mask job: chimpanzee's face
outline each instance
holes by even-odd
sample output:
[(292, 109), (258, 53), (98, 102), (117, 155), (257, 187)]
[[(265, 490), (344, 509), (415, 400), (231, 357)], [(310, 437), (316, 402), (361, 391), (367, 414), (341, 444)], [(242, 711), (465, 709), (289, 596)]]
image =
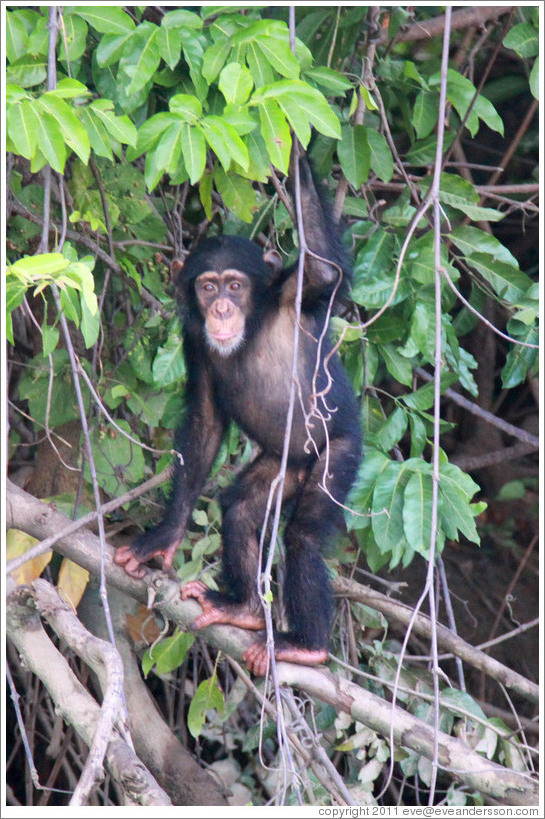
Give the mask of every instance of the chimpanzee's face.
[(206, 340), (210, 348), (223, 357), (229, 356), (238, 350), (244, 342), (246, 320), (251, 311), (252, 299), (252, 285), (249, 277), (244, 273), (235, 269), (229, 269), (219, 272), (207, 270), (196, 278), (195, 289), (199, 310), (204, 320)]

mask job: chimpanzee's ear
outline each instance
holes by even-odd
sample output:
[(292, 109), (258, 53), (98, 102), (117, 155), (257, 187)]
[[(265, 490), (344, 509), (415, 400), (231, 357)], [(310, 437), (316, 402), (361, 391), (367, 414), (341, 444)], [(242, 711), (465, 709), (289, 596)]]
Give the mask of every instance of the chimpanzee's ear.
[(178, 259), (174, 259), (171, 264), (170, 271), (171, 280), (176, 281), (178, 274), (183, 270), (184, 266), (184, 262)]
[(264, 262), (271, 268), (274, 274), (278, 274), (282, 268), (282, 258), (280, 254), (277, 250), (272, 249), (264, 252), (263, 257)]

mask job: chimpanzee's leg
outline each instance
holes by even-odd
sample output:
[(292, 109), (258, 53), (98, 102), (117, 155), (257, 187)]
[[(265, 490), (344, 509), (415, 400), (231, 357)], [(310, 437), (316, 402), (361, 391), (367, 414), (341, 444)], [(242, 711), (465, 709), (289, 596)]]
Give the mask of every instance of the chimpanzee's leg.
[[(326, 492), (322, 486), (325, 466), (325, 451), (310, 471), (298, 498), (295, 510), (285, 530), (286, 566), (284, 589), (284, 601), (289, 629), (288, 633), (278, 633), (275, 637), (275, 659), (311, 665), (323, 662), (327, 659), (331, 623), (333, 614), (333, 597), (327, 567), (320, 553), (321, 549), (343, 524), (343, 512), (339, 504), (344, 502), (355, 477), (361, 455), (359, 440), (347, 437), (330, 440), (328, 448), (328, 474), (325, 480)], [(244, 658), (250, 670), (257, 674), (265, 674), (268, 662), (268, 650), (264, 641), (259, 641), (245, 652)]]
[[(214, 623), (227, 623), (254, 630), (261, 630), (266, 626), (257, 589), (259, 557), (259, 532), (263, 524), (271, 483), (278, 474), (280, 466), (279, 460), (262, 454), (241, 473), (234, 485), (225, 492), (222, 498), (223, 521), (222, 525), (223, 535), (222, 570), (218, 580), (220, 591), (211, 590), (200, 581), (190, 581), (181, 590), (182, 599), (197, 598), (204, 612), (192, 623), (192, 629), (199, 629)], [(295, 493), (297, 486), (297, 475), (288, 473), (284, 486), (285, 501)]]

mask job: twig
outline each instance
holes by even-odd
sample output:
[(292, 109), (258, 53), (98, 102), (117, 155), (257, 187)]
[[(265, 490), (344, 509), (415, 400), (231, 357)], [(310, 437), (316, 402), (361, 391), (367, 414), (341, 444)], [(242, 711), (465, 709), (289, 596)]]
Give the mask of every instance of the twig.
[[(505, 421), (456, 392), (452, 388), (448, 388), (444, 391), (443, 395), (473, 414), (484, 420), (488, 423), (499, 428), (508, 435), (517, 439), (536, 449), (539, 449), (540, 443), (538, 437)], [(418, 367), (414, 371), (419, 377), (427, 381), (433, 380), (434, 376), (426, 371), (422, 368)]]

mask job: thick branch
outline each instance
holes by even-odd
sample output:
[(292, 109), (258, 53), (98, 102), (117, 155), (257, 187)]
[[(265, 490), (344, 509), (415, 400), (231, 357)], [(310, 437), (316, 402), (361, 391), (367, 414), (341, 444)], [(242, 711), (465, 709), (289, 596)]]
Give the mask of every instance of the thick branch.
[[(471, 27), (476, 28), (482, 27), (486, 22), (497, 19), (503, 15), (510, 13), (513, 7), (509, 6), (482, 6), (478, 5), (459, 9), (452, 13), (451, 30), (459, 30)], [(430, 39), (443, 33), (445, 25), (445, 15), (441, 15), (429, 20), (414, 23), (396, 36), (395, 42), (403, 42)], [(378, 39), (378, 44), (385, 44), (390, 39), (386, 30)]]
[[(44, 630), (29, 593), (28, 587), (19, 587), (8, 597), (6, 616), (7, 634), (17, 648), (25, 666), (44, 683), (55, 705), (56, 712), (79, 733), (90, 748), (101, 716), (101, 709), (72, 672), (66, 660), (54, 646)], [(168, 805), (172, 803), (131, 749), (114, 730), (106, 748), (105, 761), (112, 776), (120, 784), (131, 800), (141, 805)], [(60, 628), (61, 637), (67, 636)]]
[[(388, 703), (353, 684), (335, 677), (326, 669), (315, 669), (283, 663), (277, 665), (282, 680), (299, 688), (348, 712), (370, 727), (388, 736), (393, 720), (395, 741), (431, 759), (433, 755), (434, 732), (432, 728), (403, 710)], [(459, 740), (442, 733), (439, 738), (440, 750), (440, 764), (456, 778), (508, 805), (537, 805), (537, 786), (529, 777), (509, 770), (484, 759)], [(201, 611), (195, 601), (180, 601), (179, 584), (160, 571), (148, 571), (145, 582), (135, 580), (114, 564), (111, 551), (106, 560), (106, 571), (109, 582), (144, 602), (150, 592), (156, 595), (154, 605), (170, 620), (184, 627), (188, 626)], [(67, 518), (52, 507), (34, 498), (8, 481), (7, 524), (41, 538), (66, 524)], [(58, 551), (74, 560), (94, 574), (98, 574), (100, 558), (97, 538), (88, 531), (81, 531), (71, 537), (70, 541), (60, 540), (57, 547)], [(215, 647), (238, 659), (254, 639), (249, 633), (231, 626), (213, 626), (201, 631), (202, 636)], [(538, 700), (538, 687), (510, 671), (509, 683), (524, 681), (521, 688), (531, 700)]]

